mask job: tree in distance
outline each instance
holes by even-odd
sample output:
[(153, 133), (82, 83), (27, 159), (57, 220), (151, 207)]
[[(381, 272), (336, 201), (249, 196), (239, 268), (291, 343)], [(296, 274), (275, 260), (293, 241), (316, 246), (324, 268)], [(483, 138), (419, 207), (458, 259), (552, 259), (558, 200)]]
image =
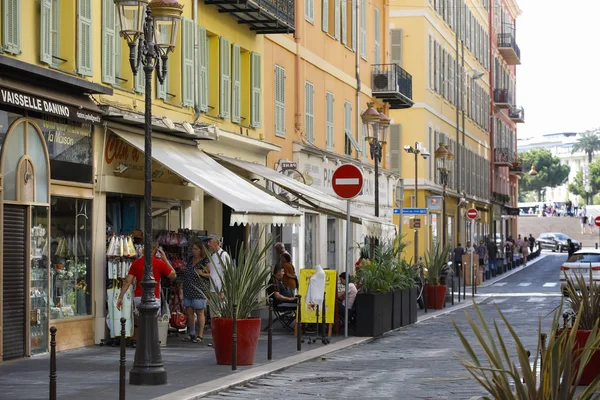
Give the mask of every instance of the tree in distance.
[(533, 164), (537, 171), (537, 175), (531, 176), (526, 173), (521, 179), (519, 183), (519, 192), (535, 192), (537, 196), (537, 201), (541, 202), (544, 191), (547, 186), (553, 188), (562, 185), (568, 177), (570, 170), (570, 166), (561, 164), (559, 158), (551, 154), (550, 150), (544, 148), (540, 149), (533, 149), (518, 155), (524, 171), (529, 171)]

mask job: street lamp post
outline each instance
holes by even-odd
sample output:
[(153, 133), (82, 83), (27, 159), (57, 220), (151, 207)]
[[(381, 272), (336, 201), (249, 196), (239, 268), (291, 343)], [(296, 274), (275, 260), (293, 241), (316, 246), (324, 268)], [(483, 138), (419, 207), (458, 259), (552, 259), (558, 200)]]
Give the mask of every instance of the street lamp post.
[(117, 9), (120, 26), (120, 35), (127, 41), (130, 51), (129, 59), (132, 71), (136, 75), (142, 64), (145, 75), (145, 162), (144, 166), (145, 180), (144, 192), (145, 202), (144, 227), (144, 275), (141, 284), (143, 291), (141, 303), (138, 307), (139, 313), (139, 331), (133, 367), (130, 372), (130, 384), (139, 385), (159, 385), (167, 383), (167, 374), (164, 368), (159, 344), (158, 325), (158, 313), (161, 306), (155, 297), (154, 290), (157, 283), (154, 279), (152, 265), (152, 100), (152, 75), (155, 70), (160, 83), (164, 83), (167, 72), (167, 61), (169, 53), (174, 50), (179, 22), (184, 7), (174, 0), (114, 0)]
[(375, 176), (374, 183), (375, 187), (374, 190), (375, 216), (379, 217), (379, 164), (382, 160), (383, 147), (387, 143), (386, 136), (391, 120), (383, 112), (383, 107), (375, 111), (374, 103), (367, 103), (368, 108), (362, 113), (361, 118), (363, 123), (367, 129), (367, 136), (365, 139), (369, 141), (370, 147), (370, 155), (374, 162), (374, 170)]
[[(404, 149), (407, 153), (414, 154), (414, 165), (415, 169), (414, 184), (414, 199), (413, 206), (418, 209), (418, 157), (420, 154), (424, 160), (428, 159), (430, 155), (426, 148), (421, 146), (421, 143), (415, 142), (414, 147), (409, 145), (405, 146)], [(418, 261), (418, 228), (414, 227), (414, 262), (417, 263)]]
[(449, 179), (449, 171), (446, 167), (446, 161), (452, 161), (454, 158), (454, 154), (450, 150), (447, 145), (440, 143), (438, 148), (434, 153), (436, 158), (437, 168), (440, 178), (440, 182), (442, 185), (442, 243), (445, 248), (447, 245), (447, 232), (446, 209), (446, 189)]

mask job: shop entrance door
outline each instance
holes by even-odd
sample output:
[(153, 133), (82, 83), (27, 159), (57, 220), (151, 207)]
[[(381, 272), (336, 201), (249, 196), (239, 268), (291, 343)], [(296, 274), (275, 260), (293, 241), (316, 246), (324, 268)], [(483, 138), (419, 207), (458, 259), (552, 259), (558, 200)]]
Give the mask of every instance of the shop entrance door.
[(336, 238), (337, 234), (336, 225), (337, 219), (332, 217), (328, 217), (327, 222), (327, 268), (332, 269), (338, 269), (337, 259), (336, 242)]
[(28, 207), (24, 206), (4, 204), (3, 221), (3, 275), (2, 279), (3, 289), (3, 360), (7, 360), (24, 357), (26, 353), (26, 286), (26, 268), (27, 264), (26, 255), (27, 219)]

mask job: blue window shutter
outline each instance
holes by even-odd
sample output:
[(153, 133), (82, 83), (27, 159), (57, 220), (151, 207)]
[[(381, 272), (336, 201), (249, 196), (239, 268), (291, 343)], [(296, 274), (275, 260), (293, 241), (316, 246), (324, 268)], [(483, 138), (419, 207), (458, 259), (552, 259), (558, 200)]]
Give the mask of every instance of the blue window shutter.
[(232, 69), (231, 73), (232, 87), (232, 95), (231, 118), (232, 122), (240, 123), (241, 105), (241, 61), (240, 46), (237, 44), (232, 44)]
[[(113, 0), (103, 0), (102, 3), (103, 8), (102, 11), (102, 81), (111, 84), (115, 84), (116, 70), (116, 46), (121, 43), (116, 42), (116, 34), (115, 29), (116, 23), (115, 6)], [(50, 0), (42, 0), (45, 2)]]
[(199, 57), (199, 80), (198, 84), (199, 96), (199, 107), (202, 112), (208, 112), (208, 97), (209, 93), (208, 86), (208, 42), (205, 28), (198, 26), (198, 35)]
[(41, 0), (40, 7), (40, 61), (51, 65), (53, 61), (52, 56), (52, 8), (52, 0)]
[(90, 76), (93, 74), (92, 69), (93, 39), (92, 28), (92, 7), (91, 0), (78, 0), (78, 21), (77, 44), (77, 49), (78, 71), (81, 75)]
[(191, 19), (183, 18), (182, 21), (182, 84), (182, 105), (185, 107), (194, 107), (194, 93), (195, 89), (194, 78), (194, 23)]
[(4, 51), (14, 54), (21, 54), (21, 0), (2, 0), (2, 15), (3, 19), (2, 21), (3, 35), (2, 42)]
[(262, 103), (262, 58), (260, 54), (256, 53), (251, 53), (251, 119), (251, 126), (255, 128), (261, 127)]
[(231, 98), (231, 66), (230, 59), (231, 57), (230, 42), (228, 38), (222, 36), (219, 37), (220, 67), (220, 110), (219, 114), (221, 118), (230, 118)]

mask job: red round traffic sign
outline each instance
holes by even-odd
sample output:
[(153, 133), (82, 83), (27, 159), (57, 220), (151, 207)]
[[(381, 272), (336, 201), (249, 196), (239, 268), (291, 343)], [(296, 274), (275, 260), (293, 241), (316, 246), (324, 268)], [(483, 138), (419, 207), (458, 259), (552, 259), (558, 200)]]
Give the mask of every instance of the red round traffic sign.
[(332, 187), (337, 196), (343, 199), (351, 199), (360, 194), (363, 186), (363, 175), (361, 170), (356, 166), (352, 164), (344, 164), (336, 169), (332, 178)]
[(476, 219), (478, 216), (478, 211), (474, 208), (472, 208), (468, 210), (466, 214), (469, 219)]
[(596, 216), (598, 217), (595, 217), (594, 221), (595, 225), (600, 227), (600, 216)]

